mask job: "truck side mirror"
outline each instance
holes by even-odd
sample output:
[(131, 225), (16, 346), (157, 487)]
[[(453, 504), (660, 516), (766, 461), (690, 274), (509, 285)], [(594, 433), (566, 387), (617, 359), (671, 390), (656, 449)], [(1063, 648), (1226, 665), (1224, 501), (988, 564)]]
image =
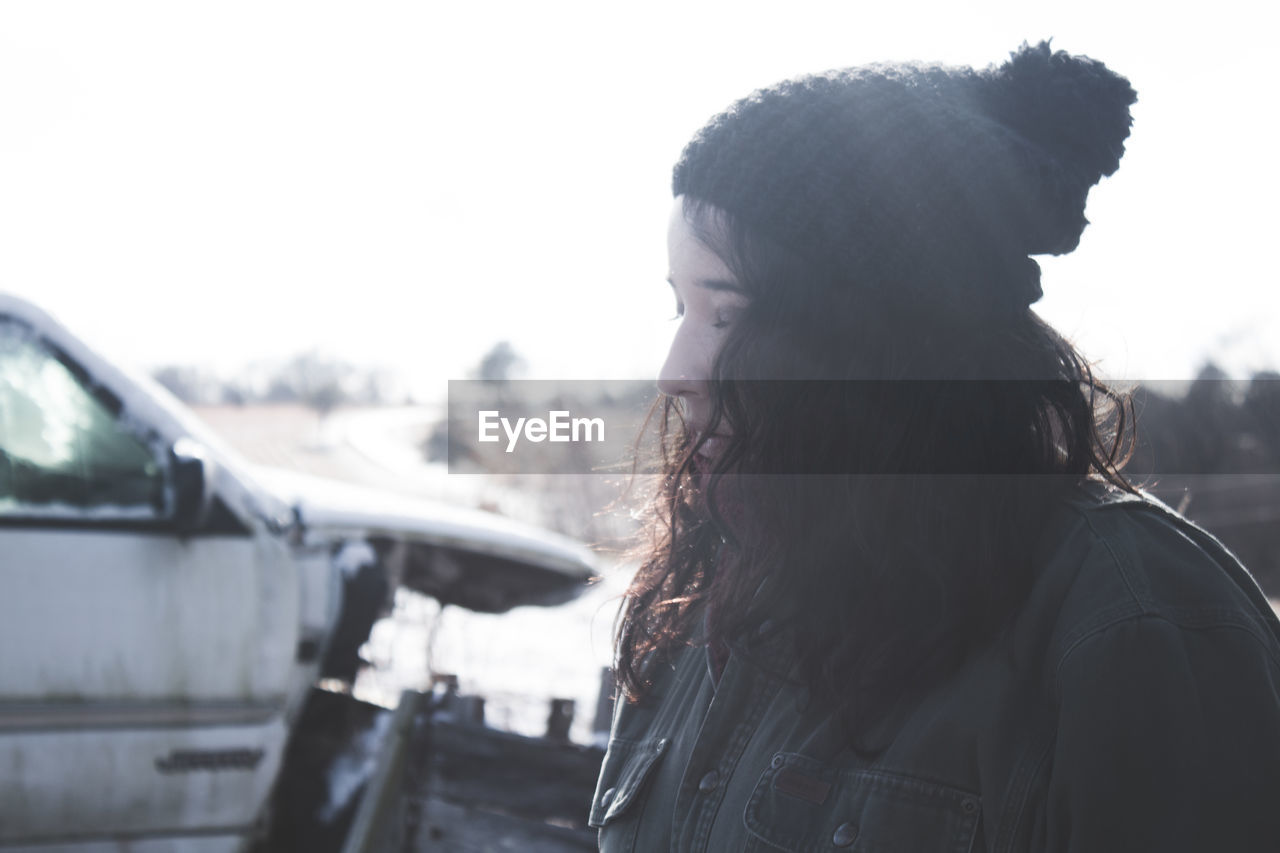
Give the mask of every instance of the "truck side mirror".
[(170, 460), (174, 493), (172, 520), (181, 534), (189, 534), (200, 528), (207, 516), (211, 503), (209, 475), (204, 447), (191, 439), (184, 438), (176, 441), (170, 452)]

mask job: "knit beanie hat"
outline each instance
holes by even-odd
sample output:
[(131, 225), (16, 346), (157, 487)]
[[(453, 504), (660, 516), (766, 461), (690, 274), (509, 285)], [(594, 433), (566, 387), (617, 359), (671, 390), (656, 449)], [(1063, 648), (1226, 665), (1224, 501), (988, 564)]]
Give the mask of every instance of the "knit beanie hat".
[(841, 278), (874, 297), (908, 310), (987, 319), (1023, 311), (1041, 296), (1039, 267), (1029, 256), (1073, 251), (1087, 222), (1083, 213), (1089, 188), (1118, 168), (1136, 96), (1128, 81), (1094, 60), (1053, 51), (1044, 43), (1023, 46), (1002, 65), (981, 70), (910, 64), (858, 67), (795, 79), (755, 92), (712, 119), (687, 145), (673, 173), (673, 190), (726, 211), (752, 232), (841, 269)]

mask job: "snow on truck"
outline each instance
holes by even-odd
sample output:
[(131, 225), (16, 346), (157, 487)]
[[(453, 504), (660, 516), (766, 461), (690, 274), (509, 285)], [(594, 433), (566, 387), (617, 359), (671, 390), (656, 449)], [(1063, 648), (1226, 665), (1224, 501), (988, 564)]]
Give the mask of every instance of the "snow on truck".
[(589, 553), (572, 540), (494, 516), (294, 478), (276, 479), (247, 464), (162, 388), (108, 364), (34, 305), (0, 293), (0, 728), (0, 850), (242, 852), (265, 833), (272, 790), (281, 775), (291, 733), (320, 678), (353, 679), (358, 649), (391, 590), (401, 585), (475, 611), (502, 612), (517, 605), (558, 603), (574, 597), (593, 573)]

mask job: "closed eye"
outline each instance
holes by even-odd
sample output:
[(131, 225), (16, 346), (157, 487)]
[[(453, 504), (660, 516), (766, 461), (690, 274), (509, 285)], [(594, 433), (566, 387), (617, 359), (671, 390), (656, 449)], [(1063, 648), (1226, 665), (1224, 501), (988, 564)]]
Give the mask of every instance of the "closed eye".
[(713, 324), (713, 328), (718, 329), (723, 329), (732, 325), (739, 311), (732, 309), (725, 309), (717, 312)]

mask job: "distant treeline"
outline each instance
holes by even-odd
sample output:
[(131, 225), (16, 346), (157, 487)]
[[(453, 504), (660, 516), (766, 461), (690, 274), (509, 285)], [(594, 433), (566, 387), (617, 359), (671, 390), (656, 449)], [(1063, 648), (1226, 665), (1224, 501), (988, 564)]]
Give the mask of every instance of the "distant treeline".
[(1246, 381), (1230, 380), (1214, 364), (1205, 366), (1181, 396), (1163, 392), (1163, 382), (1137, 388), (1133, 395), (1137, 416), (1137, 447), (1125, 471), (1132, 481), (1146, 488), (1215, 534), (1241, 559), (1272, 598), (1280, 599), (1280, 372), (1262, 371)]
[(1280, 372), (1261, 371), (1248, 380), (1232, 380), (1214, 364), (1207, 364), (1179, 397), (1168, 393), (1166, 383), (1155, 382), (1140, 386), (1132, 393), (1137, 414), (1138, 442), (1128, 469), (1135, 474), (1235, 474), (1280, 473)]
[(248, 367), (228, 379), (201, 368), (179, 365), (163, 366), (152, 371), (152, 377), (184, 403), (195, 405), (302, 404), (323, 415), (342, 405), (381, 405), (405, 400), (393, 398), (393, 378), (384, 370), (362, 368), (315, 351), (309, 351), (275, 364), (259, 364)]

